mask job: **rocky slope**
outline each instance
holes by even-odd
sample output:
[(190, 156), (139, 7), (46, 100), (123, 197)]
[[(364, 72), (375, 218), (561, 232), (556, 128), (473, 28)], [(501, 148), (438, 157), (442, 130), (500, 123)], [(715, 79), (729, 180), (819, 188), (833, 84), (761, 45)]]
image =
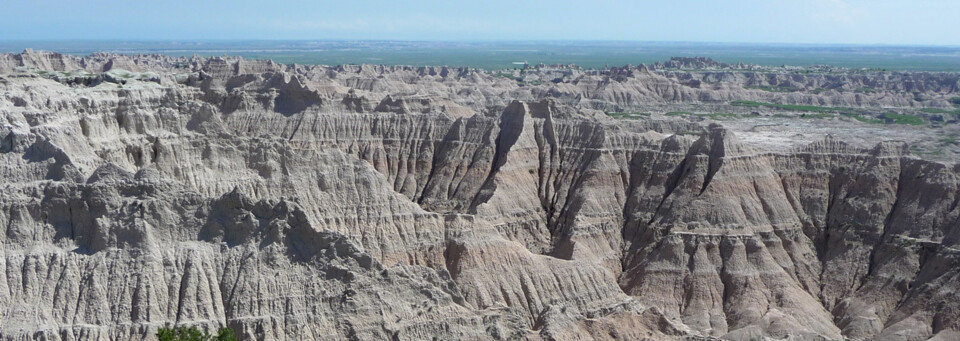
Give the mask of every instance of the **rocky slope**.
[[(833, 137), (785, 151), (745, 142), (725, 127), (665, 119), (616, 120), (595, 109), (644, 106), (647, 102), (694, 101), (788, 95), (750, 90), (703, 89), (683, 83), (683, 77), (643, 66), (606, 72), (565, 70), (560, 82), (529, 86), (479, 70), (368, 66), (299, 66), (226, 58), (95, 55), (83, 58), (31, 51), (0, 57), (0, 219), (4, 275), (0, 282), (0, 338), (12, 340), (152, 339), (157, 327), (191, 324), (209, 330), (230, 325), (245, 339), (783, 339), (951, 340), (960, 337), (960, 246), (960, 167), (913, 158), (904, 143), (883, 142), (867, 149)], [(921, 79), (939, 87), (923, 93), (947, 98), (951, 74), (888, 79), (893, 89)], [(914, 105), (913, 97), (887, 94), (858, 94), (857, 101)], [(826, 92), (801, 95), (836, 102), (850, 99)]]

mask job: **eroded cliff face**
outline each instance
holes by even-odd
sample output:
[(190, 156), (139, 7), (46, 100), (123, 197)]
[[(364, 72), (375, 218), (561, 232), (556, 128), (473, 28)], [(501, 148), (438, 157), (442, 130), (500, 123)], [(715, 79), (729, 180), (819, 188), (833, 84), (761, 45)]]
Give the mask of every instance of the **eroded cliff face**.
[[(657, 120), (615, 121), (588, 106), (572, 107), (563, 98), (540, 100), (509, 83), (462, 69), (280, 66), (269, 62), (97, 55), (84, 59), (48, 54), (4, 55), (0, 80), (0, 215), (4, 276), (0, 282), (0, 335), (5, 339), (91, 340), (106, 339), (152, 339), (157, 327), (192, 324), (208, 330), (228, 325), (247, 339), (750, 339), (954, 339), (960, 336), (960, 303), (955, 298), (960, 268), (960, 167), (911, 158), (902, 143), (884, 142), (865, 150), (834, 137), (784, 153), (746, 144), (720, 125), (701, 127)], [(55, 70), (87, 69), (75, 78), (46, 78), (13, 69), (27, 65)]]

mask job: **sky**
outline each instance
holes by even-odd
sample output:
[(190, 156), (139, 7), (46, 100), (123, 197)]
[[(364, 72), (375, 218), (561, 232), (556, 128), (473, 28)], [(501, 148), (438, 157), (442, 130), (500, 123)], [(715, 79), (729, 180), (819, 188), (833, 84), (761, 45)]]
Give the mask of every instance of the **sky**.
[(365, 40), (468, 41), (593, 40), (824, 44), (960, 45), (960, 0), (690, 0), (622, 1), (618, 0), (482, 1), (436, 0), (385, 1), (345, 0), (337, 1), (191, 0), (137, 1), (1, 0), (4, 8), (0, 13), (0, 40)]

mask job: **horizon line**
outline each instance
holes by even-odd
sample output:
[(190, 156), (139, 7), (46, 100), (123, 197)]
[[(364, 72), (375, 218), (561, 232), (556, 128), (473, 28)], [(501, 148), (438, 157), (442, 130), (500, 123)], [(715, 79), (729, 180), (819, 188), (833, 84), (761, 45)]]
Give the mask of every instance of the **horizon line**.
[(811, 47), (815, 46), (826, 47), (921, 47), (960, 48), (959, 44), (912, 44), (890, 43), (822, 43), (800, 42), (759, 42), (737, 41), (706, 41), (684, 40), (628, 40), (606, 39), (462, 39), (366, 39), (333, 38), (281, 39), (247, 38), (178, 39), (174, 38), (153, 38), (133, 39), (111, 38), (84, 38), (80, 39), (68, 38), (50, 38), (16, 39), (0, 38), (0, 43), (18, 43), (41, 42), (47, 43), (62, 42), (137, 43), (222, 43), (255, 42), (333, 42), (408, 43), (552, 43), (617, 43), (640, 44), (683, 44), (706, 45), (742, 45)]

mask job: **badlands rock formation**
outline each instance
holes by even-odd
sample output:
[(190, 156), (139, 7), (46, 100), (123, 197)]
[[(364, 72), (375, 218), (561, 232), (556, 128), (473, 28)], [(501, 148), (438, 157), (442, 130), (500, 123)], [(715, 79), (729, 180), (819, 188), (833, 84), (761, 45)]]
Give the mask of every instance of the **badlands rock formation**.
[[(3, 276), (0, 280), (0, 337), (6, 340), (142, 340), (165, 326), (232, 327), (243, 339), (557, 339), (623, 339), (954, 340), (960, 338), (960, 167), (911, 157), (904, 143), (882, 142), (866, 149), (833, 137), (782, 152), (743, 142), (729, 129), (674, 120), (614, 120), (597, 109), (661, 103), (762, 97), (782, 102), (811, 100), (848, 105), (885, 102), (911, 107), (915, 97), (886, 94), (786, 94), (704, 87), (711, 74), (684, 76), (641, 66), (600, 72), (566, 69), (557, 81), (528, 86), (479, 70), (440, 67), (306, 66), (226, 58), (96, 55), (82, 58), (30, 51), (0, 57), (0, 211)], [(957, 92), (956, 75), (903, 74), (887, 77), (884, 88), (917, 87), (938, 98)], [(855, 74), (837, 78), (810, 76), (804, 82), (853, 82)]]

